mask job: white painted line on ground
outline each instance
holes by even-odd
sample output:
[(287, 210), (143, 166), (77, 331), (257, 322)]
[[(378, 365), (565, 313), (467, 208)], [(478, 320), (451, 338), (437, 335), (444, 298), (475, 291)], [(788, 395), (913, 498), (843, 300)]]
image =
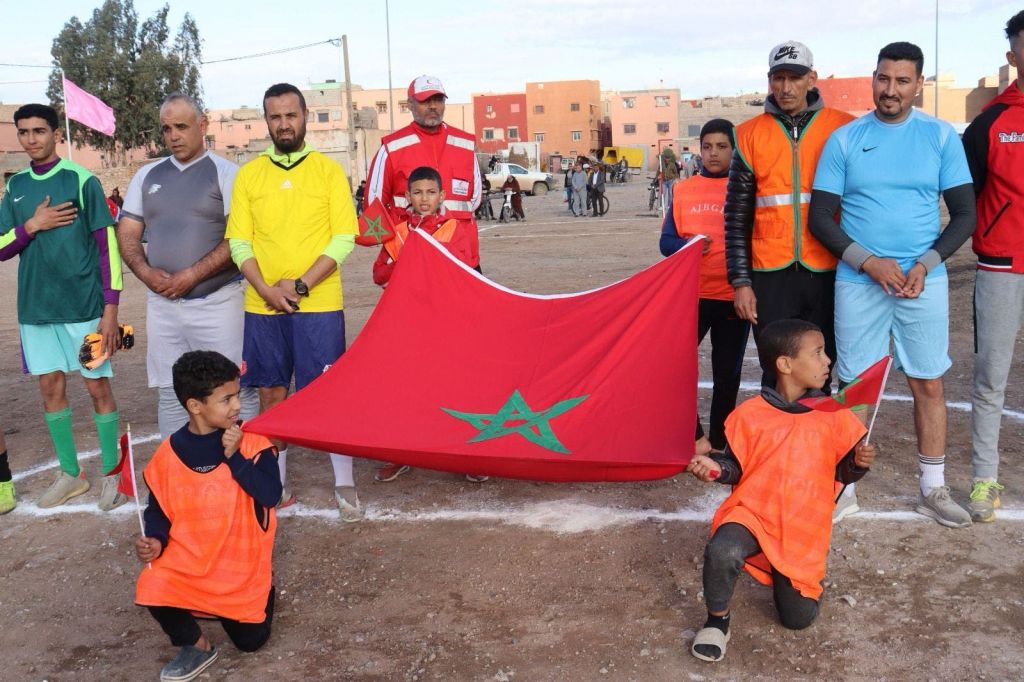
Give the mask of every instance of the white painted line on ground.
[[(615, 509), (568, 500), (560, 500), (520, 505), (514, 507), (434, 509), (421, 511), (406, 511), (373, 505), (367, 507), (366, 520), (372, 522), (397, 523), (472, 522), (509, 525), (562, 534), (573, 534), (648, 522), (709, 523), (720, 496), (706, 495), (697, 500), (696, 506), (680, 508), (674, 511), (663, 511), (652, 509)], [(67, 514), (111, 515), (118, 517), (135, 516), (134, 505), (128, 504), (110, 512), (101, 512), (95, 503), (74, 503), (50, 509), (41, 509), (32, 503), (21, 501), (12, 516), (49, 517)], [(843, 524), (872, 521), (887, 522), (935, 522), (929, 518), (908, 510), (891, 511), (862, 511), (844, 519)], [(278, 518), (308, 518), (342, 524), (336, 509), (311, 507), (300, 503), (281, 511)], [(1024, 508), (1002, 508), (997, 513), (998, 521), (1024, 522)]]
[[(972, 408), (971, 403), (962, 401), (947, 401), (946, 404), (948, 408), (964, 412), (971, 412)], [(912, 402), (914, 397), (907, 395), (884, 393), (883, 400), (898, 402)], [(1002, 414), (1006, 416), (1018, 421), (1024, 421), (1024, 412), (1004, 408)], [(743, 382), (740, 387), (742, 391), (755, 392), (759, 392), (761, 388), (760, 382)], [(700, 381), (697, 388), (708, 389), (713, 389), (713, 383), (708, 381)]]
[[(33, 467), (14, 474), (12, 480), (16, 482), (23, 479), (58, 467), (58, 461), (51, 461), (51, 462)], [(157, 433), (133, 438), (133, 445), (137, 445), (161, 440), (161, 436)], [(89, 451), (78, 453), (78, 458), (79, 462), (95, 457), (100, 454), (100, 449), (94, 449)]]
[(516, 234), (496, 235), (495, 239), (538, 239), (565, 238), (588, 237), (617, 236), (635, 234), (646, 234), (645, 232), (639, 231), (619, 231), (614, 233), (610, 233), (606, 232), (602, 233), (568, 233), (546, 234)]

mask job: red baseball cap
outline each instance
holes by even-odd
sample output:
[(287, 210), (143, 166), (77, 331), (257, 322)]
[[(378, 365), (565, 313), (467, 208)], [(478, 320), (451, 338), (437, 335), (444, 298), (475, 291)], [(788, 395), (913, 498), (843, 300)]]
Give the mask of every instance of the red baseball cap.
[(413, 80), (408, 87), (408, 98), (422, 102), (434, 96), (439, 94), (447, 98), (447, 95), (441, 81), (436, 77), (425, 75), (421, 75)]

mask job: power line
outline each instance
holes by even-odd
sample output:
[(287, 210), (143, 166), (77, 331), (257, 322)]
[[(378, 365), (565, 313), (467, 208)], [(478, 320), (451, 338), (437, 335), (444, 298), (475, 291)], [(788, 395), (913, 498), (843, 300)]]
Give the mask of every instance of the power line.
[(330, 44), (337, 46), (339, 40), (335, 38), (297, 46), (285, 48), (259, 53), (241, 56), (205, 61), (200, 63), (204, 65), (234, 61), (243, 60), (260, 57), (274, 55), (304, 49), (315, 46)]
[(55, 68), (51, 65), (27, 64), (9, 63), (0, 63), (0, 67), (11, 67), (34, 68), (44, 68), (48, 69)]

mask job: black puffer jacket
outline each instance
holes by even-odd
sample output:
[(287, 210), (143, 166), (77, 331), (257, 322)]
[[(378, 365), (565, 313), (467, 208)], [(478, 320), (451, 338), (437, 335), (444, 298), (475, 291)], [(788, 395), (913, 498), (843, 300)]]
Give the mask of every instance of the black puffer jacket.
[[(754, 220), (756, 193), (756, 181), (753, 171), (738, 153), (734, 153), (731, 161), (725, 206), (725, 238), (728, 279), (734, 288), (751, 285), (751, 238)], [(765, 104), (765, 112), (777, 118), (790, 132), (794, 140), (798, 140), (815, 113), (824, 107), (823, 99), (815, 88), (808, 92), (808, 108), (793, 117), (783, 112), (776, 103), (773, 96), (768, 97)]]

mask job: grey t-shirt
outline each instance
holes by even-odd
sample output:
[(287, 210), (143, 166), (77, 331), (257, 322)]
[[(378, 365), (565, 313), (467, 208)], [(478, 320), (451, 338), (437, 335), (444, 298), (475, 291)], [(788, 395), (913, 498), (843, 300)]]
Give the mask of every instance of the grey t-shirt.
[[(147, 165), (140, 169), (129, 184), (121, 214), (145, 224), (148, 241), (147, 260), (151, 265), (173, 273), (190, 266), (205, 256), (223, 241), (234, 180), (239, 166), (208, 151), (200, 157), (183, 165), (172, 156)], [(186, 297), (192, 299), (206, 296), (241, 276), (233, 264), (231, 267), (198, 284)]]

